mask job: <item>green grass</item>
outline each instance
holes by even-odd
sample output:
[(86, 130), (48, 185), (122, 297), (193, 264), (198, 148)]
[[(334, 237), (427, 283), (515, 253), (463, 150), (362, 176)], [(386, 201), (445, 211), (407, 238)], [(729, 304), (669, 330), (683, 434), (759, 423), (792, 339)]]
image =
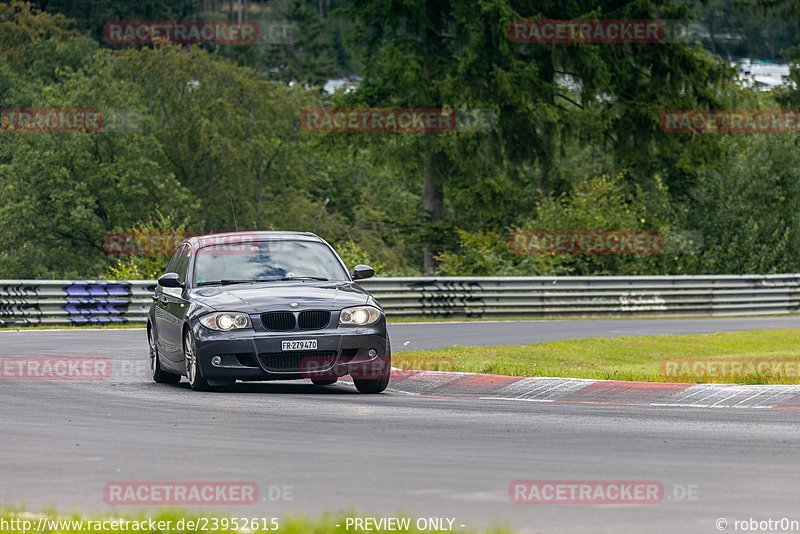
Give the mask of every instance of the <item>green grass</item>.
[[(783, 329), (697, 335), (670, 335), (639, 337), (593, 338), (552, 342), (519, 346), (453, 347), (444, 349), (397, 352), (392, 355), (392, 365), (404, 369), (418, 369), (483, 373), (516, 376), (540, 376), (666, 382), (765, 384), (800, 384), (797, 369), (800, 358), (800, 329)], [(667, 372), (662, 362), (679, 359), (700, 360), (710, 371), (702, 372), (696, 368), (681, 368), (684, 372)], [(729, 361), (744, 363), (743, 372), (730, 372), (718, 366)], [(707, 364), (717, 362), (717, 369), (709, 369)]]
[[(152, 515), (138, 514), (111, 514), (87, 516), (58, 514), (53, 511), (30, 513), (7, 508), (0, 510), (0, 533), (31, 534), (57, 534), (119, 532), (128, 532), (133, 534), (154, 533), (168, 533), (183, 534), (189, 532), (242, 532), (233, 528), (244, 524), (239, 518), (259, 517), (259, 528), (248, 527), (250, 532), (278, 532), (282, 534), (341, 534), (365, 532), (352, 526), (346, 528), (346, 518), (371, 517), (378, 519), (389, 516), (373, 514), (358, 514), (354, 512), (333, 515), (329, 514), (313, 518), (285, 516), (277, 516), (277, 530), (273, 527), (269, 514), (234, 512), (223, 515), (217, 512), (205, 513), (169, 508), (163, 509)], [(411, 528), (394, 530), (377, 529), (368, 531), (376, 534), (389, 533), (435, 534), (449, 531), (415, 529), (414, 524), (418, 517), (405, 513), (396, 513), (393, 517), (409, 517)], [(501, 527), (493, 527), (485, 530), (465, 529), (454, 526), (455, 531), (465, 533), (510, 534), (511, 530)], [(134, 521), (138, 524), (113, 524), (102, 522), (116, 520)], [(42, 517), (45, 521), (42, 530), (36, 530)], [(188, 528), (188, 521), (196, 522), (194, 528)], [(30, 523), (11, 523), (13, 519)], [(240, 525), (232, 524), (236, 518)], [(261, 528), (265, 521), (267, 529)], [(218, 518), (215, 524), (212, 518)], [(52, 521), (61, 522), (56, 525)]]

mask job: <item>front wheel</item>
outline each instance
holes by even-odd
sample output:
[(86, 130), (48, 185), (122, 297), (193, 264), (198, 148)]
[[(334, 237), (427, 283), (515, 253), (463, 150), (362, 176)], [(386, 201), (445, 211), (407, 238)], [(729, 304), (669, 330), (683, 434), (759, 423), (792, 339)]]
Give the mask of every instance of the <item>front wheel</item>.
[(151, 376), (156, 383), (178, 383), (182, 379), (180, 375), (167, 372), (162, 369), (159, 358), (157, 346), (155, 342), (155, 335), (151, 327), (148, 331), (149, 352)]
[(209, 389), (208, 382), (201, 374), (196, 351), (196, 345), (191, 331), (187, 330), (184, 337), (184, 352), (187, 377), (191, 388), (196, 391), (205, 391)]
[(391, 357), (389, 356), (384, 359), (384, 366), (380, 373), (377, 376), (366, 379), (359, 379), (353, 378), (353, 382), (357, 390), (362, 393), (369, 393), (371, 394), (383, 392), (387, 387), (390, 379), (391, 367)]

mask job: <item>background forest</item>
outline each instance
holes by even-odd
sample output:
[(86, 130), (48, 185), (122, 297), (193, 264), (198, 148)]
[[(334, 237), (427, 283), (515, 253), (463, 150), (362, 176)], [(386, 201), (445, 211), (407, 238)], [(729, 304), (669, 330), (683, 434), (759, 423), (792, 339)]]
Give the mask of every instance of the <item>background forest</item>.
[[(571, 0), (402, 0), (386, 2), (359, 0), (214, 1), (176, 0), (14, 0), (0, 3), (0, 108), (100, 108), (114, 122), (102, 131), (87, 133), (0, 132), (0, 279), (151, 278), (163, 269), (165, 256), (108, 256), (103, 247), (106, 232), (216, 232), (234, 230), (233, 203), (239, 230), (312, 230), (335, 245), (347, 263), (372, 263), (381, 275), (485, 275), (771, 273), (800, 271), (800, 136), (788, 134), (669, 134), (658, 128), (663, 109), (753, 109), (800, 108), (800, 84), (766, 92), (741, 87), (729, 62), (744, 58), (794, 63), (798, 55), (796, 30), (800, 15), (795, 3), (773, 0), (711, 0), (707, 2)], [(300, 129), (301, 109), (320, 108), (440, 108), (488, 110), (492, 118), (489, 128), (439, 133), (314, 133)], [(684, 21), (693, 32), (687, 39), (655, 44), (518, 44), (508, 40), (508, 23), (519, 18), (566, 19), (659, 19)], [(291, 28), (290, 38), (247, 45), (108, 45), (102, 36), (105, 22), (120, 20), (240, 19)], [(508, 249), (508, 234), (518, 229), (659, 230), (665, 234), (665, 253), (644, 255), (518, 255)], [(349, 89), (329, 94), (322, 87), (335, 78), (347, 80)]]

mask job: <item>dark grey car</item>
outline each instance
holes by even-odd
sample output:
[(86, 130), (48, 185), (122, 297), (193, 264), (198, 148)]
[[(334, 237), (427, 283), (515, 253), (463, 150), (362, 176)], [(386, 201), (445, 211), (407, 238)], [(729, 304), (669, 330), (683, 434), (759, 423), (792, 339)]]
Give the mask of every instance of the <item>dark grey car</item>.
[(369, 266), (357, 265), (349, 275), (344, 263), (329, 244), (315, 234), (292, 232), (239, 232), (191, 237), (180, 244), (171, 256), (165, 274), (159, 279), (149, 312), (147, 328), (152, 376), (156, 382), (177, 382), (185, 375), (194, 390), (233, 383), (237, 380), (286, 380), (307, 378), (320, 385), (334, 384), (340, 376), (350, 375), (358, 391), (375, 394), (387, 388), (391, 367), (391, 351), (384, 312), (372, 296), (354, 281), (373, 276), (374, 272)]

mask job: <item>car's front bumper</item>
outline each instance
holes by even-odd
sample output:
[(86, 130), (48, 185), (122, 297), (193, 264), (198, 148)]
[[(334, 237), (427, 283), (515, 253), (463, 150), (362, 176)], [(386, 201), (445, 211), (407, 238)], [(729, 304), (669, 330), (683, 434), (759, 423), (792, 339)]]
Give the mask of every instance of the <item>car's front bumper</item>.
[[(224, 332), (215, 332), (195, 323), (193, 328), (196, 344), (196, 352), (202, 376), (207, 379), (224, 381), (233, 380), (253, 381), (266, 380), (283, 380), (307, 378), (324, 380), (349, 375), (355, 378), (374, 378), (380, 375), (389, 363), (389, 346), (384, 317), (374, 325), (367, 327), (337, 327), (307, 331), (273, 332), (267, 331), (258, 325), (258, 316), (252, 317), (254, 328)], [(312, 351), (282, 351), (282, 341), (317, 340), (317, 349)], [(211, 360), (218, 355), (221, 361), (215, 365)]]

